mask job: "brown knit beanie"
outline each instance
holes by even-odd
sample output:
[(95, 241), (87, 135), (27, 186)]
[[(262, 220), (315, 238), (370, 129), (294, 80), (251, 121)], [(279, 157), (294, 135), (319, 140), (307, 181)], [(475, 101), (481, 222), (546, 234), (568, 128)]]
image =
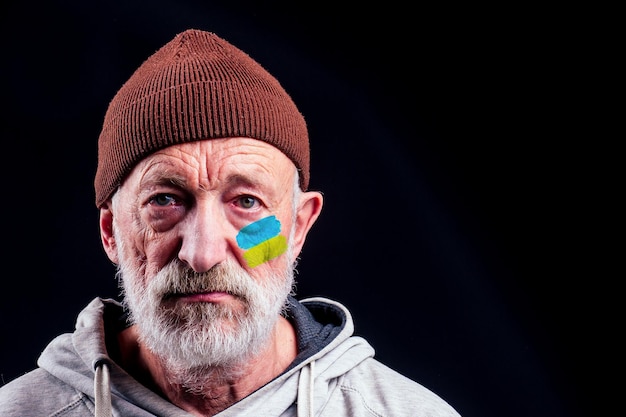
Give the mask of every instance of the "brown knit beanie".
[(118, 187), (136, 164), (150, 153), (171, 145), (200, 140), (233, 137), (248, 137), (264, 141), (276, 147), (292, 160), (300, 172), (300, 187), (307, 190), (309, 179), (309, 140), (305, 121), (290, 97), (275, 78), (244, 52), (212, 33), (196, 30), (188, 30), (179, 34), (147, 59), (120, 89), (109, 104), (98, 143), (98, 166), (95, 178), (96, 205), (100, 207)]

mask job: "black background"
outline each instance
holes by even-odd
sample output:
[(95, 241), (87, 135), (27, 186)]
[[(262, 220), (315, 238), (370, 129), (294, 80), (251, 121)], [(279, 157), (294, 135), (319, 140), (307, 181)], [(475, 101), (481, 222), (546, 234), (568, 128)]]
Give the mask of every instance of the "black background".
[(323, 191), (326, 205), (304, 248), (298, 274), (298, 296), (324, 295), (341, 301), (353, 311), (357, 333), (369, 339), (380, 360), (438, 393), (466, 417), (582, 415), (587, 400), (578, 381), (587, 368), (582, 354), (593, 330), (586, 320), (591, 290), (574, 279), (583, 269), (578, 242), (583, 229), (581, 200), (588, 200), (590, 157), (581, 158), (589, 144), (580, 145), (574, 136), (588, 127), (576, 108), (584, 91), (581, 50), (586, 50), (585, 24), (569, 24), (564, 10), (403, 5), (396, 1), (351, 6), (338, 3), (292, 2), (123, 1), (91, 2), (74, 0), (59, 2), (4, 2), (2, 8), (2, 91), (3, 194), (2, 215), (5, 264), (1, 313), (0, 374), (5, 383), (32, 368), (44, 345), (58, 333), (72, 330), (77, 312), (95, 296), (118, 297), (114, 271), (100, 246), (93, 190), (98, 133), (108, 102), (140, 63), (177, 33), (189, 28), (212, 30), (252, 56), (281, 81), (308, 121), (312, 146), (311, 188)]

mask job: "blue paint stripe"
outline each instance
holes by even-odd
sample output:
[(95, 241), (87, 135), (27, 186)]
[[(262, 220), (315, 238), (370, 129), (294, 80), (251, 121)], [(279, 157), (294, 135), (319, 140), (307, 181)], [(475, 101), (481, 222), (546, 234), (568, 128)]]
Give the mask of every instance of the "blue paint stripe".
[(276, 236), (280, 233), (280, 223), (273, 214), (272, 215), (252, 223), (241, 229), (236, 238), (238, 245), (243, 249), (249, 249), (267, 240)]

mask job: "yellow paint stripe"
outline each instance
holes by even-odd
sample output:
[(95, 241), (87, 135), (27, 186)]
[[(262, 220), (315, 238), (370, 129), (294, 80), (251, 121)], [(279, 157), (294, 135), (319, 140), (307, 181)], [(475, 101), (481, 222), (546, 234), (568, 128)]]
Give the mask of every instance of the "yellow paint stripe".
[(244, 253), (243, 255), (247, 262), (249, 267), (253, 268), (282, 254), (287, 250), (287, 242), (285, 237), (281, 235), (278, 235), (263, 242), (253, 247)]

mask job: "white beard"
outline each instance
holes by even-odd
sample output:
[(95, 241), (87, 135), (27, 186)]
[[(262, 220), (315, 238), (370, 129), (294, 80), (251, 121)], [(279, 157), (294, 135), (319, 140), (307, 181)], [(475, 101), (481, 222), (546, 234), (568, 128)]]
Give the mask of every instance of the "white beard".
[[(288, 295), (293, 294), (294, 280), (294, 268), (287, 266), (279, 273), (272, 273), (259, 281), (249, 275), (246, 270), (234, 261), (223, 262), (204, 273), (196, 273), (176, 259), (169, 263), (153, 277), (145, 279), (125, 256), (126, 252), (121, 244), (118, 253), (120, 263), (117, 274), (124, 297), (124, 304), (130, 315), (131, 322), (137, 326), (140, 340), (149, 350), (162, 359), (170, 375), (171, 382), (182, 384), (193, 392), (201, 392), (211, 377), (233, 378), (244, 371), (245, 365), (251, 358), (265, 348), (280, 316), (287, 304)], [(239, 303), (237, 307), (202, 302), (184, 303), (170, 296), (174, 294), (207, 292), (205, 291), (221, 291), (235, 295)], [(291, 244), (283, 259), (291, 259)]]

